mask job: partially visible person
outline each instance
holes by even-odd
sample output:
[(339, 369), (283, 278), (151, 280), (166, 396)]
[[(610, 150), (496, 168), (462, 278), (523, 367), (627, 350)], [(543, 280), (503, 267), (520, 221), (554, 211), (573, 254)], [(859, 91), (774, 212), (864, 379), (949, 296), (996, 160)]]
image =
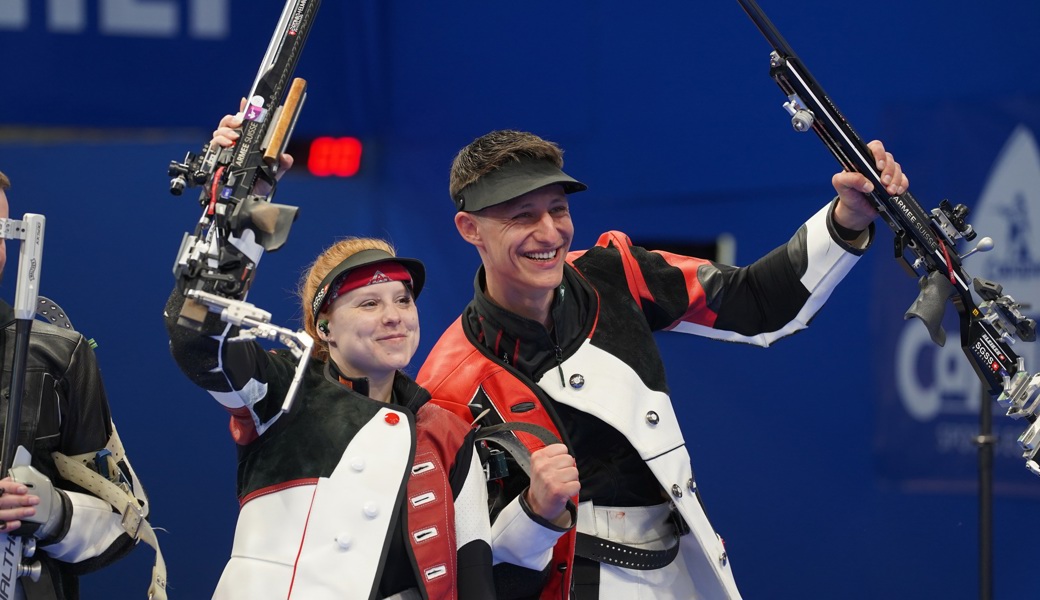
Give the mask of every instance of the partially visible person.
[[(73, 600), (80, 597), (80, 576), (107, 566), (131, 552), (138, 540), (138, 531), (124, 529), (122, 516), (109, 502), (98, 496), (102, 485), (118, 501), (124, 511), (128, 502), (136, 504), (141, 516), (148, 516), (148, 501), (115, 432), (97, 360), (89, 342), (78, 332), (35, 319), (30, 336), (18, 443), (31, 453), (31, 466), (12, 468), (17, 480), (7, 477), (0, 481), (0, 531), (37, 538), (37, 551), (32, 561), (38, 560), (43, 571), (38, 583), (26, 577), (19, 578), (19, 593), (28, 600), (46, 599)], [(6, 414), (12, 371), (15, 336), (15, 317), (13, 307), (0, 299), (0, 350), (3, 354), (3, 371), (0, 386), (5, 399), (0, 403), (0, 415)], [(12, 182), (0, 172), (0, 218), (10, 218), (7, 192)], [(81, 467), (64, 467), (72, 463), (86, 464), (94, 475), (80, 478)], [(0, 274), (4, 269), (7, 255), (5, 241), (0, 241)], [(108, 485), (92, 480), (98, 471), (107, 473)], [(164, 591), (157, 588), (155, 596), (165, 598)], [(8, 273), (11, 284), (18, 273)]]
[[(653, 599), (739, 599), (726, 549), (706, 517), (653, 333), (668, 330), (766, 346), (805, 327), (869, 245), (876, 212), (864, 194), (873, 188), (861, 174), (842, 172), (831, 178), (838, 197), (813, 215), (787, 243), (744, 269), (639, 247), (620, 231), (605, 232), (591, 250), (570, 251), (574, 230), (568, 196), (587, 187), (563, 172), (562, 150), (555, 144), (528, 132), (506, 130), (487, 133), (459, 151), (451, 167), (450, 184), (457, 232), (478, 251), (482, 264), (476, 275), (473, 300), (433, 348), (416, 380), (466, 419), (489, 411), (481, 423), (521, 422), (542, 426), (556, 433), (564, 443), (545, 446), (523, 436), (532, 451), (530, 479), (516, 468), (501, 482), (502, 498), (493, 508), (493, 550), (500, 598)], [(869, 145), (890, 194), (903, 193), (909, 184), (899, 165), (878, 141)], [(577, 521), (568, 514), (568, 501), (578, 495)]]
[[(289, 413), (279, 413), (299, 362), (286, 350), (267, 352), (257, 342), (229, 342), (238, 332), (210, 313), (201, 332), (177, 325), (185, 297), (175, 289), (165, 309), (172, 354), (187, 377), (206, 390), (231, 414), (230, 432), (238, 448), (238, 492), (241, 508), (231, 557), (213, 595), (220, 600), (292, 598), (307, 600), (362, 598), (486, 600), (495, 598), (491, 576), (490, 525), (484, 476), (469, 423), (430, 403), (430, 394), (403, 372), (419, 344), (419, 319), (415, 301), (424, 285), (425, 271), (421, 261), (398, 257), (387, 241), (371, 238), (346, 238), (325, 249), (310, 267), (299, 289), (305, 329), (317, 343)], [(212, 142), (230, 146), (238, 136), (239, 117), (225, 116)], [(259, 260), (258, 247), (249, 252)]]

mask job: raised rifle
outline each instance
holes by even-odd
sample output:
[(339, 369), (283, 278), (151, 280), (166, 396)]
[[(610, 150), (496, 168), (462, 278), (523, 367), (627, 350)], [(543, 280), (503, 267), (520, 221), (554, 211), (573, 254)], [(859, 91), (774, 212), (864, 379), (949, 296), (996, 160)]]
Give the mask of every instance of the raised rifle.
[[(783, 106), (790, 116), (793, 128), (799, 132), (814, 131), (846, 171), (862, 173), (875, 188), (869, 195), (883, 221), (894, 231), (895, 257), (901, 260), (911, 275), (919, 278), (920, 294), (903, 317), (921, 319), (935, 344), (944, 345), (947, 336), (941, 324), (947, 301), (952, 302), (959, 314), (961, 346), (989, 394), (994, 396), (1010, 417), (1027, 421), (1030, 425), (1018, 439), (1028, 469), (1040, 476), (1040, 465), (1036, 460), (1040, 439), (1040, 374), (1030, 374), (1012, 346), (1017, 341), (1032, 342), (1036, 341), (1036, 322), (1022, 313), (1022, 305), (1003, 292), (1002, 286), (994, 282), (971, 277), (965, 270), (955, 247), (959, 239), (970, 241), (978, 235), (966, 221), (967, 207), (944, 200), (930, 212), (926, 212), (909, 192), (897, 195), (889, 195), (881, 181), (872, 153), (754, 0), (737, 0), (773, 48), (769, 58), (770, 74), (789, 99)], [(977, 249), (982, 250), (992, 242), (984, 238)], [(982, 301), (976, 302), (973, 291)]]
[(255, 275), (255, 267), (263, 251), (275, 251), (285, 243), (299, 207), (273, 203), (281, 157), (288, 143), (306, 97), (306, 81), (300, 78), (291, 79), (321, 0), (287, 0), (241, 114), (243, 121), (238, 141), (228, 149), (206, 143), (200, 153), (189, 152), (182, 162), (170, 161), (170, 192), (180, 196), (187, 187), (201, 186), (199, 204), (204, 210), (193, 233), (184, 235), (173, 269), (177, 287), (186, 296), (177, 323), (200, 331), (209, 312), (219, 313), (224, 321), (249, 327), (231, 341), (262, 337), (284, 343), (300, 362), (281, 411), (288, 411), (314, 344), (312, 338), (304, 331), (294, 331), (270, 324), (271, 314), (243, 301)]
[[(15, 325), (11, 378), (0, 459), (0, 472), (6, 477), (12, 466), (30, 464), (31, 456), (25, 447), (19, 445), (19, 434), (21, 430), (21, 415), (32, 324), (36, 314), (42, 263), (42, 251), (46, 221), (43, 215), (26, 213), (21, 221), (5, 218), (0, 219), (0, 239), (21, 239), (14, 307)], [(20, 597), (17, 591), (22, 585), (20, 577), (29, 577), (33, 582), (40, 579), (42, 568), (39, 562), (25, 564), (24, 559), (33, 557), (36, 547), (35, 540), (30, 536), (13, 535), (5, 531), (0, 534), (3, 556), (0, 562), (0, 600), (13, 600)]]

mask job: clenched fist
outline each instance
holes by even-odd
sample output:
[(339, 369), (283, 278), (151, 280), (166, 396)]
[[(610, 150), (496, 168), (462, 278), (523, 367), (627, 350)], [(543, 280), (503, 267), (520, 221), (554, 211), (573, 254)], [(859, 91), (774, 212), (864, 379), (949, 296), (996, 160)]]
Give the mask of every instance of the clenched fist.
[(532, 510), (541, 517), (560, 526), (568, 525), (567, 501), (578, 494), (580, 490), (579, 475), (575, 460), (569, 453), (566, 445), (557, 443), (545, 447), (532, 453), (531, 460), (530, 486), (526, 492), (525, 499)]

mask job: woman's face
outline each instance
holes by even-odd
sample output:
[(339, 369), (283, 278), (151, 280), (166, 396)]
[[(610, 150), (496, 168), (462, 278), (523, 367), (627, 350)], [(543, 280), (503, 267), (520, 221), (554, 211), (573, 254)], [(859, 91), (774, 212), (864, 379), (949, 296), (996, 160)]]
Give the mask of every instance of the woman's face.
[(345, 375), (353, 377), (366, 377), (377, 380), (407, 366), (418, 347), (420, 333), (417, 309), (409, 289), (402, 282), (392, 281), (357, 288), (335, 299), (330, 309), (321, 316), (328, 319), (328, 339), (330, 356)]

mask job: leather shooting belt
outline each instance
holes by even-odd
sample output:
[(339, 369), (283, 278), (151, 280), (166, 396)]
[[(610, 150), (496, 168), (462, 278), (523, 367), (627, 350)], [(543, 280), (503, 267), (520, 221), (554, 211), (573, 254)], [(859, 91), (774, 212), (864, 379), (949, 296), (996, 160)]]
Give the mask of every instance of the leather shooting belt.
[(633, 570), (656, 570), (667, 566), (672, 563), (679, 553), (679, 538), (690, 531), (671, 503), (645, 507), (609, 507), (593, 506), (591, 502), (579, 503), (575, 554), (594, 561)]

